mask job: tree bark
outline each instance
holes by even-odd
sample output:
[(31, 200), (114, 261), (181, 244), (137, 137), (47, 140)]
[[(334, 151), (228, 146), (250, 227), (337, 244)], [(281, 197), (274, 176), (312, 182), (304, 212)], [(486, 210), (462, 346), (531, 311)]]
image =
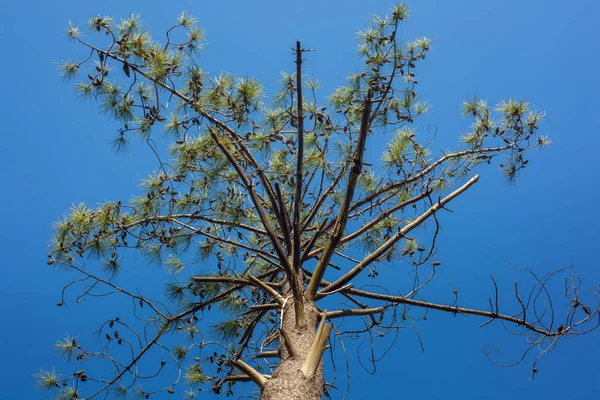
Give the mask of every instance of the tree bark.
[[(321, 400), (323, 393), (324, 383), (322, 361), (313, 377), (307, 379), (301, 370), (302, 366), (308, 355), (316, 335), (319, 312), (313, 302), (305, 300), (304, 307), (305, 327), (301, 329), (296, 328), (294, 312), (293, 298), (289, 298), (284, 308), (281, 328), (285, 330), (285, 335), (291, 343), (285, 344), (284, 335), (280, 335), (280, 341), (281, 363), (264, 385), (261, 396), (261, 400)], [(290, 356), (288, 348), (294, 349), (296, 356)]]

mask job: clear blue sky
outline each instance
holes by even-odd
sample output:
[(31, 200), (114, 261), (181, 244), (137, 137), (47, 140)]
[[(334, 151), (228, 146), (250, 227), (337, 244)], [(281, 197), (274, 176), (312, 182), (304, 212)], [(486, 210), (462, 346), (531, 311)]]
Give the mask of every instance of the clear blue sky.
[[(293, 69), (290, 47), (298, 40), (317, 51), (308, 55), (304, 71), (321, 79), (325, 96), (359, 66), (354, 33), (367, 24), (372, 13), (386, 14), (392, 1), (274, 1), (107, 1), (99, 2), (69, 1), (5, 1), (0, 4), (0, 39), (2, 43), (0, 118), (3, 228), (0, 233), (3, 272), (0, 281), (0, 383), (0, 399), (49, 399), (49, 394), (35, 391), (33, 375), (39, 368), (59, 361), (51, 345), (67, 331), (84, 337), (97, 328), (97, 312), (117, 312), (89, 302), (68, 309), (55, 307), (67, 277), (44, 264), (51, 224), (76, 200), (94, 204), (135, 195), (140, 179), (157, 166), (146, 147), (139, 145), (125, 157), (114, 154), (107, 143), (118, 127), (91, 104), (78, 102), (70, 86), (58, 77), (55, 63), (70, 57), (76, 52), (63, 33), (69, 21), (84, 23), (92, 14), (126, 16), (131, 12), (140, 13), (147, 26), (158, 35), (186, 8), (198, 18), (207, 31), (208, 46), (201, 57), (201, 66), (212, 74), (223, 70), (260, 79), (270, 94), (275, 90), (280, 71)], [(461, 291), (461, 305), (484, 306), (493, 289), (488, 275), (495, 274), (503, 290), (510, 292), (513, 278), (526, 279), (524, 275), (506, 267), (505, 263), (524, 265), (540, 273), (573, 264), (585, 287), (599, 287), (600, 273), (597, 258), (600, 218), (596, 205), (600, 194), (598, 161), (599, 135), (600, 47), (598, 21), (600, 3), (594, 0), (562, 1), (487, 0), (411, 1), (412, 16), (402, 32), (404, 39), (424, 35), (437, 38), (431, 54), (420, 64), (420, 94), (432, 104), (427, 121), (437, 124), (439, 144), (449, 148), (469, 126), (460, 116), (460, 103), (468, 96), (477, 95), (494, 103), (507, 97), (525, 98), (548, 113), (541, 130), (552, 139), (553, 145), (535, 154), (516, 186), (505, 185), (496, 166), (479, 170), (482, 180), (453, 206), (454, 213), (444, 215), (439, 257), (444, 263), (435, 288), (450, 293), (455, 284)], [(482, 347), (488, 342), (510, 350), (524, 344), (498, 326), (478, 327), (482, 320), (432, 313), (419, 329), (426, 351), (421, 353), (415, 334), (403, 329), (392, 352), (379, 364), (376, 376), (367, 375), (357, 363), (351, 368), (352, 384), (349, 399), (421, 398), (426, 399), (599, 399), (600, 332), (560, 343), (556, 351), (542, 359), (535, 381), (529, 382), (530, 361), (513, 368), (493, 367), (483, 356)], [(130, 276), (144, 283), (145, 274), (138, 265)]]

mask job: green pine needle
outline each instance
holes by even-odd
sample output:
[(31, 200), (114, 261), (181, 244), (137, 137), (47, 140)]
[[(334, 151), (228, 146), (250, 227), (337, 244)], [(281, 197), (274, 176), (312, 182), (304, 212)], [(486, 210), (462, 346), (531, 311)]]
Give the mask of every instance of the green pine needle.
[(80, 65), (77, 62), (69, 60), (68, 61), (58, 65), (59, 73), (59, 77), (60, 75), (63, 80), (68, 80), (72, 79), (77, 76), (78, 73), (80, 69)]
[(122, 259), (120, 258), (111, 258), (104, 260), (102, 264), (102, 269), (104, 273), (108, 276), (110, 280), (114, 279), (119, 273), (122, 269), (122, 267), (121, 263)]
[(175, 345), (173, 348), (172, 353), (178, 361), (184, 359), (187, 354), (188, 350), (184, 347), (180, 345)]
[(194, 17), (190, 15), (188, 11), (185, 11), (181, 13), (181, 14), (178, 18), (177, 23), (182, 26), (187, 28), (191, 27), (197, 23), (197, 18)]
[(172, 301), (182, 302), (185, 298), (185, 292), (187, 287), (177, 281), (166, 282), (165, 289), (165, 293), (168, 299)]
[(121, 154), (125, 154), (129, 149), (131, 145), (130, 141), (122, 134), (121, 134), (109, 142), (111, 146), (117, 153)]
[(69, 26), (66, 31), (66, 33), (69, 39), (72, 40), (77, 39), (80, 35), (81, 34), (79, 28), (74, 24), (69, 21)]
[(243, 322), (237, 319), (232, 320), (224, 320), (212, 326), (212, 332), (221, 339), (226, 342), (230, 342), (234, 340), (240, 336), (242, 328), (246, 325)]
[(113, 393), (113, 397), (116, 399), (121, 399), (123, 400), (127, 398), (128, 394), (128, 388), (121, 382), (110, 388)]
[(195, 386), (202, 383), (206, 381), (206, 377), (203, 374), (203, 368), (199, 365), (192, 365), (187, 368), (184, 377), (188, 384)]
[(55, 400), (74, 400), (79, 398), (79, 392), (76, 388), (69, 386), (63, 389), (56, 395)]
[(77, 348), (76, 337), (72, 337), (68, 334), (66, 334), (65, 337), (54, 345), (61, 355), (64, 358), (68, 361), (70, 361), (73, 355), (73, 353)]
[(59, 384), (60, 376), (55, 370), (54, 366), (51, 370), (45, 369), (41, 369), (38, 373), (34, 375), (37, 378), (36, 385), (38, 389), (42, 389), (49, 390), (55, 388)]

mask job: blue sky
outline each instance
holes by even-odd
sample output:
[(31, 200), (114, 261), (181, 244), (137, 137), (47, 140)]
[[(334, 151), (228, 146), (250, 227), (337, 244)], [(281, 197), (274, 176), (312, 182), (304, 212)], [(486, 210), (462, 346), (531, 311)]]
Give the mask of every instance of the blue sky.
[[(280, 72), (294, 69), (290, 47), (298, 40), (316, 51), (306, 56), (305, 72), (321, 79), (323, 96), (344, 82), (345, 75), (359, 69), (354, 32), (367, 25), (372, 14), (385, 14), (393, 3), (386, 1), (257, 1), (204, 2), (106, 1), (101, 3), (74, 1), (48, 2), (2, 1), (0, 32), (3, 48), (0, 70), (2, 94), (0, 112), (3, 229), (0, 233), (4, 277), (0, 281), (0, 308), (3, 321), (0, 333), (0, 374), (3, 385), (0, 399), (46, 399), (48, 394), (35, 391), (33, 375), (41, 367), (59, 363), (52, 346), (66, 331), (84, 336), (95, 329), (100, 313), (114, 314), (110, 303), (80, 305), (66, 309), (55, 307), (68, 276), (45, 265), (50, 226), (75, 200), (94, 204), (130, 196), (138, 191), (139, 180), (156, 167), (152, 154), (140, 144), (125, 156), (116, 155), (107, 143), (118, 126), (92, 104), (78, 101), (70, 84), (60, 81), (55, 63), (70, 58), (76, 51), (63, 34), (68, 21), (85, 23), (92, 14), (123, 16), (138, 12), (152, 32), (161, 33), (185, 8), (195, 15), (207, 32), (208, 44), (200, 59), (202, 68), (213, 74), (224, 70), (257, 78), (271, 95), (276, 90)], [(515, 185), (506, 185), (496, 167), (481, 168), (481, 181), (452, 206), (453, 214), (444, 214), (439, 256), (444, 263), (434, 288), (450, 293), (456, 284), (465, 306), (484, 306), (493, 289), (489, 276), (493, 273), (503, 290), (511, 291), (513, 279), (527, 280), (525, 275), (507, 267), (507, 263), (525, 266), (542, 273), (573, 264), (585, 287), (598, 288), (600, 280), (596, 253), (600, 220), (595, 204), (599, 195), (598, 130), (600, 51), (597, 20), (600, 4), (592, 0), (571, 2), (499, 0), (423, 1), (408, 2), (413, 14), (400, 35), (407, 39), (426, 35), (437, 39), (429, 56), (420, 64), (420, 94), (432, 104), (426, 121), (437, 126), (438, 145), (450, 148), (469, 125), (460, 115), (460, 104), (468, 96), (478, 95), (493, 104), (507, 97), (525, 98), (548, 113), (541, 130), (552, 139), (553, 145), (532, 155), (530, 163)], [(417, 397), (431, 399), (472, 399), (537, 398), (600, 399), (598, 381), (599, 333), (564, 341), (541, 362), (535, 381), (529, 382), (530, 361), (513, 368), (496, 368), (486, 360), (481, 348), (488, 342), (513, 352), (524, 344), (497, 325), (479, 329), (480, 320), (434, 313), (418, 328), (426, 349), (422, 354), (414, 333), (404, 329), (391, 353), (379, 364), (373, 377), (356, 364), (352, 365), (350, 399)], [(150, 284), (141, 265), (133, 265), (128, 277), (137, 284)], [(371, 159), (378, 158), (377, 146), (372, 147)], [(428, 126), (420, 124), (416, 129), (425, 132)], [(555, 298), (560, 299), (560, 288), (555, 288)], [(439, 295), (439, 301), (452, 297)], [(341, 397), (343, 389), (333, 395)]]

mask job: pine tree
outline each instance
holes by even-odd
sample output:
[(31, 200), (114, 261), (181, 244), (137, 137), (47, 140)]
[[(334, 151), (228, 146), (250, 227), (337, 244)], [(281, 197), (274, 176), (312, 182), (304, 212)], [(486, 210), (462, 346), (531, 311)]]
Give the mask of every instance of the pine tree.
[[(99, 351), (69, 335), (56, 345), (64, 357), (84, 365), (65, 377), (54, 370), (41, 370), (38, 376), (42, 388), (57, 391), (57, 399), (149, 397), (159, 393), (183, 392), (192, 399), (201, 390), (231, 394), (241, 381), (257, 385), (260, 399), (320, 399), (332, 390), (323, 369), (323, 354), (348, 334), (340, 329), (337, 321), (363, 319), (362, 332), (373, 337), (385, 336), (427, 314), (428, 310), (483, 317), (484, 325), (498, 320), (511, 325), (542, 355), (553, 348), (560, 338), (585, 333), (598, 317), (599, 304), (584, 304), (577, 281), (567, 277), (567, 298), (571, 307), (564, 320), (558, 321), (551, 306), (543, 311), (547, 282), (556, 273), (534, 278), (533, 289), (523, 294), (515, 282), (513, 315), (499, 312), (498, 287), (488, 310), (425, 301), (420, 294), (439, 268), (435, 244), (445, 209), (479, 180), (474, 169), (498, 163), (510, 182), (527, 166), (527, 152), (550, 142), (537, 131), (544, 112), (535, 111), (526, 101), (507, 99), (493, 108), (475, 97), (463, 103), (463, 114), (473, 122), (456, 151), (435, 150), (415, 132), (414, 123), (428, 108), (417, 92), (416, 67), (425, 60), (433, 41), (425, 37), (404, 43), (398, 39), (398, 31), (410, 12), (404, 3), (360, 33), (359, 53), (365, 68), (348, 78), (348, 84), (330, 95), (328, 105), (317, 104), (319, 81), (306, 78), (302, 63), (309, 50), (295, 43), (295, 73), (283, 75), (282, 89), (268, 102), (258, 81), (226, 74), (211, 77), (201, 69), (197, 56), (203, 45), (203, 32), (186, 12), (168, 30), (166, 43), (155, 42), (135, 14), (117, 24), (109, 17), (96, 16), (90, 19), (90, 31), (98, 33), (97, 45), (83, 38), (77, 25), (69, 26), (68, 37), (87, 52), (83, 61), (68, 61), (60, 69), (65, 79), (86, 75), (75, 87), (80, 96), (94, 100), (122, 126), (112, 143), (117, 151), (125, 151), (136, 137), (157, 152), (155, 137), (163, 132), (173, 142), (169, 148), (171, 162), (160, 161), (157, 170), (144, 181), (144, 193), (127, 203), (119, 201), (92, 208), (78, 203), (56, 224), (48, 264), (75, 272), (81, 276), (66, 286), (86, 281), (80, 298), (108, 292), (134, 300), (134, 315), (102, 321), (98, 334), (104, 343)], [(134, 283), (118, 286), (115, 279), (126, 265), (127, 253), (140, 253), (149, 264), (159, 263), (174, 274), (166, 283), (165, 298), (157, 302), (135, 291)], [(397, 261), (406, 262), (414, 271), (414, 285), (408, 293), (392, 295), (400, 290), (389, 282), (378, 282), (385, 290), (357, 290), (355, 283), (368, 277), (377, 282), (378, 270)], [(388, 142), (380, 161), (365, 161), (365, 150), (370, 141)], [(215, 321), (210, 327), (202, 321), (208, 314)], [(64, 290), (60, 307), (68, 302), (68, 290)], [(145, 365), (159, 356), (160, 367)]]

